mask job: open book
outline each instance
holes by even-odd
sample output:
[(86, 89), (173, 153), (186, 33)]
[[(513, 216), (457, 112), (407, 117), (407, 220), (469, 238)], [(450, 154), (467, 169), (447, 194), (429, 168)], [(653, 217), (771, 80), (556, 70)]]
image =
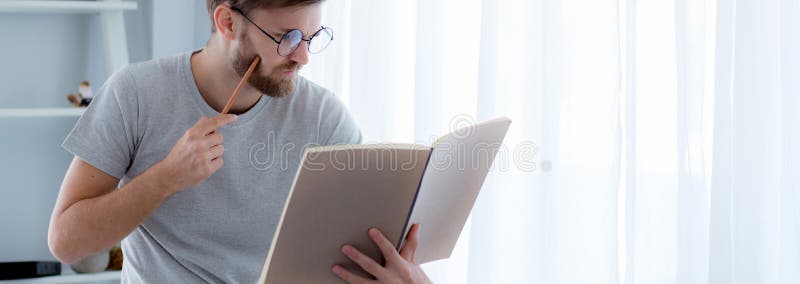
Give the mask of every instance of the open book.
[(368, 228), (379, 228), (387, 238), (399, 248), (412, 224), (420, 223), (419, 243), (415, 256), (416, 263), (424, 263), (449, 257), (465, 223), (511, 122), (508, 118), (499, 118), (457, 130), (440, 138), (430, 147), (412, 144), (347, 145), (314, 147), (306, 150), (286, 203), (258, 283), (343, 283), (330, 269), (335, 263), (365, 276), (369, 276), (339, 251), (342, 245), (350, 244), (377, 261), (383, 260), (380, 251), (367, 235)]

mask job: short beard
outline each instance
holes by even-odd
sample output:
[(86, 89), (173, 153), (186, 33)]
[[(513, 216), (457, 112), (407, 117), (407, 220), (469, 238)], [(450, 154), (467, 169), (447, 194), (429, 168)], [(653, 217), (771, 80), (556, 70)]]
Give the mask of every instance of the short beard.
[[(290, 95), (294, 89), (295, 81), (293, 75), (290, 79), (285, 79), (283, 73), (286, 70), (294, 70), (296, 75), (301, 66), (297, 62), (291, 61), (289, 63), (278, 67), (270, 74), (265, 76), (264, 74), (254, 71), (248, 81), (251, 86), (258, 90), (264, 95), (272, 97), (284, 97)], [(243, 77), (256, 55), (251, 50), (248, 38), (244, 34), (241, 38), (242, 46), (233, 59), (232, 65), (235, 72), (241, 77)]]

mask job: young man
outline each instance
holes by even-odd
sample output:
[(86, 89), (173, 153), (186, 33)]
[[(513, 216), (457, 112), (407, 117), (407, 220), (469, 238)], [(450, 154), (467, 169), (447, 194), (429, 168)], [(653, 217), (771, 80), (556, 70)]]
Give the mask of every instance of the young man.
[[(122, 283), (254, 283), (258, 278), (304, 148), (308, 146), (360, 142), (361, 134), (350, 114), (333, 94), (297, 75), (299, 68), (308, 63), (308, 53), (322, 51), (332, 39), (331, 31), (320, 24), (321, 0), (228, 1), (208, 0), (208, 6), (213, 25), (211, 38), (203, 50), (128, 66), (111, 76), (62, 145), (76, 156), (66, 174), (50, 223), (49, 247), (61, 262), (70, 263), (122, 241), (125, 258)], [(382, 265), (344, 244), (342, 251), (376, 278), (362, 278), (332, 263), (331, 271), (349, 282), (425, 283), (429, 281), (413, 260), (418, 230), (416, 226), (409, 234), (406, 246), (398, 253), (377, 230), (370, 230), (370, 235), (383, 252), (386, 264)], [(261, 61), (230, 111), (236, 115), (219, 116), (219, 112), (256, 55)]]

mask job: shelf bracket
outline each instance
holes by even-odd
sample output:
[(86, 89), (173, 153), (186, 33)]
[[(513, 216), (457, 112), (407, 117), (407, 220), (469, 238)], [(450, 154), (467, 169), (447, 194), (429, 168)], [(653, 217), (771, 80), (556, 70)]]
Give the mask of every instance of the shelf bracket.
[[(121, 11), (105, 11), (100, 13), (106, 62), (106, 71), (109, 76), (130, 62), (123, 13), (125, 12)], [(119, 2), (119, 0), (102, 0), (106, 2)]]

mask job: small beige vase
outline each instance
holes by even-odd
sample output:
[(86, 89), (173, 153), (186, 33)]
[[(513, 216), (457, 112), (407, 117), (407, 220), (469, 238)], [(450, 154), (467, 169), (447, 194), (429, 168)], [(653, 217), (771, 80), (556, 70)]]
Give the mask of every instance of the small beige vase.
[(71, 266), (74, 271), (78, 273), (95, 273), (105, 271), (109, 263), (110, 257), (109, 250), (104, 250), (97, 253), (86, 257), (73, 263)]

